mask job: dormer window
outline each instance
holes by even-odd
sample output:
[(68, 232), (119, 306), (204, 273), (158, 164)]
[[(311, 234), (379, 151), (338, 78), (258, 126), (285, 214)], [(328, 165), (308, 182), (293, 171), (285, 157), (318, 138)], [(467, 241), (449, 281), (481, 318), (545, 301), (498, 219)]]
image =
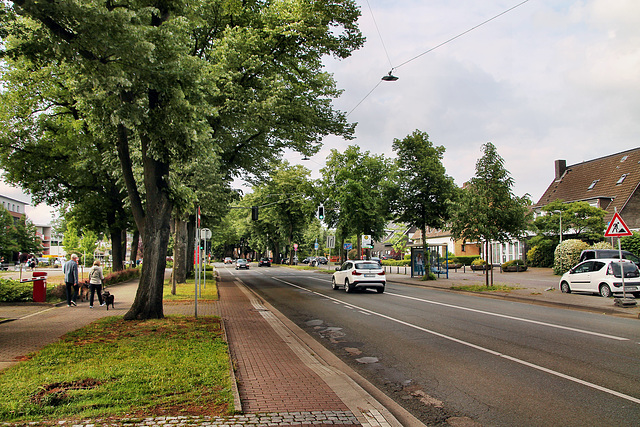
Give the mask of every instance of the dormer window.
[(629, 155), (626, 155), (622, 157), (620, 161), (621, 163), (627, 160), (628, 156)]
[(596, 185), (599, 181), (599, 179), (595, 180), (589, 185), (588, 190), (592, 190)]
[(623, 174), (616, 183), (616, 185), (622, 184), (627, 176), (629, 175), (627, 174)]

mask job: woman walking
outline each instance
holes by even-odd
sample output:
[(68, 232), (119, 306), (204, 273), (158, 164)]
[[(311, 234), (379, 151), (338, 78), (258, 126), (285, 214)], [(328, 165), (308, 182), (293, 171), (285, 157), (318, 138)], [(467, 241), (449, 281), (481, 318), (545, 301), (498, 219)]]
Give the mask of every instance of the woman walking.
[(99, 302), (102, 307), (104, 304), (102, 297), (102, 284), (104, 279), (103, 270), (100, 264), (101, 264), (99, 260), (95, 260), (91, 269), (89, 273), (90, 303), (89, 307), (93, 308), (94, 297), (94, 293), (97, 292)]

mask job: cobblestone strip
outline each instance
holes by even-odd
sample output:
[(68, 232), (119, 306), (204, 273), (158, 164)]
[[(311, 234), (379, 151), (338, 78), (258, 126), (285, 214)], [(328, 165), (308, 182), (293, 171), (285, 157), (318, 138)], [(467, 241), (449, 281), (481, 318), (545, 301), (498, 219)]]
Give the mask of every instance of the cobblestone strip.
[[(225, 417), (193, 416), (160, 417), (142, 418), (103, 419), (76, 421), (58, 421), (55, 425), (62, 427), (256, 427), (279, 426), (332, 426), (336, 425), (349, 426), (356, 426), (360, 424), (355, 416), (350, 411), (313, 411), (311, 412), (289, 412), (257, 413)], [(27, 427), (52, 426), (51, 422), (46, 423), (31, 422), (22, 424), (10, 423), (0, 423), (1, 427)]]

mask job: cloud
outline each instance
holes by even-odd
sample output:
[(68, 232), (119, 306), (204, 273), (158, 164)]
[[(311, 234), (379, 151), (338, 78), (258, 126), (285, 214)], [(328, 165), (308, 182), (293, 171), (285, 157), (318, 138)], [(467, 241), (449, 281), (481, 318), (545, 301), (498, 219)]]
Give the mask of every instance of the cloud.
[[(373, 18), (366, 1), (358, 1), (362, 8), (361, 28), (367, 39), (366, 45), (349, 59), (340, 62), (329, 60), (325, 62), (345, 94), (334, 105), (347, 112), (362, 102), (347, 118), (358, 123), (355, 141), (346, 142), (335, 138), (326, 138), (327, 148), (343, 149), (347, 144), (359, 144), (363, 150), (392, 155), (391, 144), (394, 138), (402, 138), (417, 129), (427, 132), (433, 142), (446, 148), (444, 164), (459, 185), (473, 176), (481, 145), (493, 141), (515, 181), (514, 192), (519, 195), (529, 193), (536, 202), (554, 177), (554, 160), (563, 159), (572, 164), (630, 149), (638, 145), (640, 106), (640, 32), (636, 17), (640, 16), (640, 2), (625, 0), (556, 1), (548, 0), (531, 1), (477, 29), (410, 62), (404, 62), (515, 5), (517, 1), (495, 0), (484, 1), (370, 1)], [(380, 83), (380, 78), (392, 68), (399, 81)], [(322, 164), (325, 149), (313, 159)]]

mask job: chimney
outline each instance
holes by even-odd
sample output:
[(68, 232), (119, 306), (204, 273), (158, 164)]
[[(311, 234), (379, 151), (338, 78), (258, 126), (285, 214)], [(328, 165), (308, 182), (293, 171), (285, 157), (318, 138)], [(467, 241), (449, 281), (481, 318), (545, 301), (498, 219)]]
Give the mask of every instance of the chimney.
[(555, 160), (555, 179), (556, 181), (560, 181), (563, 175), (567, 169), (566, 164), (566, 160)]

